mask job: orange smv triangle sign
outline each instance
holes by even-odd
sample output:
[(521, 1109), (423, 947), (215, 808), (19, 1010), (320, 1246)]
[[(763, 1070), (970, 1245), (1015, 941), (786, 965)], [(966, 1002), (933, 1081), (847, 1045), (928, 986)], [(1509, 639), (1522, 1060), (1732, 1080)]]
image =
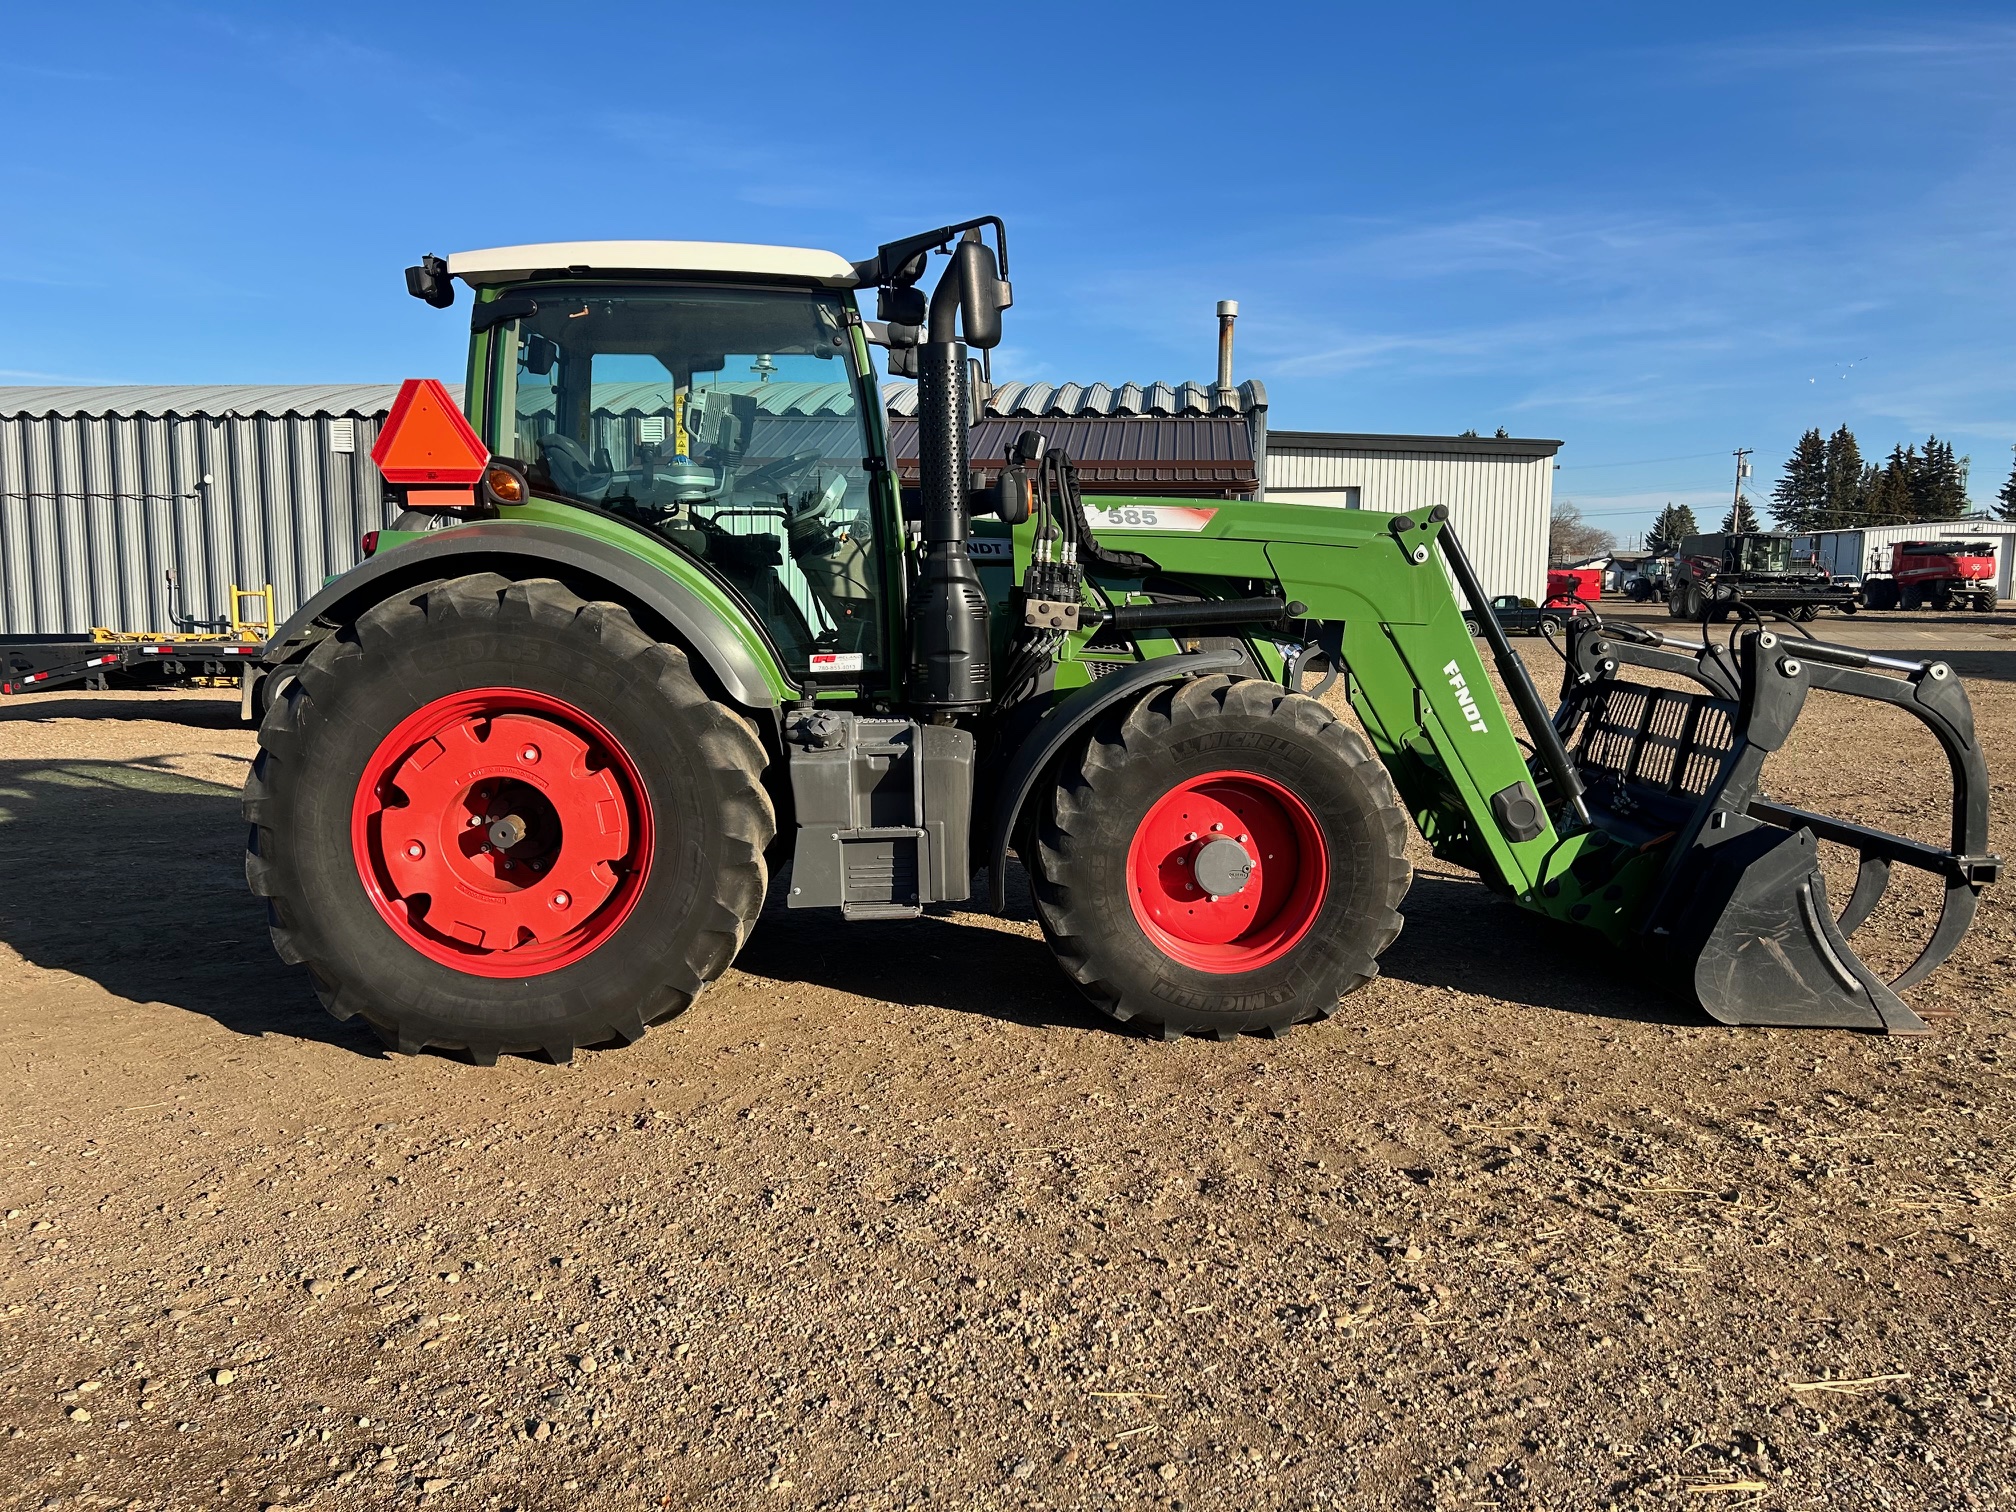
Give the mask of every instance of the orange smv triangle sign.
[(441, 382), (434, 379), (405, 379), (370, 456), (387, 482), (396, 485), (469, 486), (479, 481), (491, 454)]

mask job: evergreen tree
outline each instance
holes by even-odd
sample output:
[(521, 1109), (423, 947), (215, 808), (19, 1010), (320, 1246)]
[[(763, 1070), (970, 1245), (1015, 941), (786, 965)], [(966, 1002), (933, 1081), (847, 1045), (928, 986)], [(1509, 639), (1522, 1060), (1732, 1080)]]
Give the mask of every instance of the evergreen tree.
[[(1701, 533), (1696, 517), (1690, 506), (1673, 504), (1669, 502), (1656, 518), (1645, 538), (1645, 550), (1656, 556), (1673, 553), (1686, 537)], [(2016, 476), (2012, 476), (2012, 489), (2016, 489)]]
[(1922, 464), (1915, 447), (1895, 446), (1870, 488), (1865, 507), (1869, 524), (1905, 523), (1916, 518), (1915, 480)]
[(1966, 487), (1967, 459), (1956, 458), (1951, 443), (1941, 441), (1934, 435), (1928, 438), (1912, 479), (1912, 501), (1915, 519), (1928, 521), (1956, 519), (1967, 513), (1969, 506)]
[(1772, 511), (1780, 529), (1804, 533), (1816, 529), (1827, 508), (1827, 444), (1817, 428), (1805, 432), (1785, 466), (1783, 476), (1775, 486), (1772, 495)]
[(1757, 533), (1762, 529), (1761, 524), (1747, 496), (1738, 494), (1730, 511), (1726, 513), (1720, 527), (1723, 534), (1748, 534)]
[(1824, 508), (1812, 529), (1850, 528), (1864, 524), (1862, 517), (1867, 505), (1870, 480), (1855, 437), (1845, 424), (1828, 438), (1825, 447)]
[(1997, 493), (1997, 498), (2001, 506), (1997, 512), (2002, 519), (2016, 521), (2016, 466), (2012, 466), (2011, 476)]

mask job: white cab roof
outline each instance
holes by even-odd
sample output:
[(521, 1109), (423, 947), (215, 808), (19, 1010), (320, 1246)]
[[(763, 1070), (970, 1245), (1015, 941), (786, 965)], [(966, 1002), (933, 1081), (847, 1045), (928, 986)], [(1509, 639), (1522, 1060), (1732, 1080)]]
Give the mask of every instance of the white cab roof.
[(529, 276), (533, 271), (580, 268), (596, 273), (622, 271), (685, 272), (764, 276), (813, 281), (833, 287), (851, 287), (857, 281), (851, 262), (835, 253), (813, 249), (720, 242), (653, 240), (617, 240), (529, 244), (455, 253), (448, 260), (450, 274), (473, 284), (510, 282)]

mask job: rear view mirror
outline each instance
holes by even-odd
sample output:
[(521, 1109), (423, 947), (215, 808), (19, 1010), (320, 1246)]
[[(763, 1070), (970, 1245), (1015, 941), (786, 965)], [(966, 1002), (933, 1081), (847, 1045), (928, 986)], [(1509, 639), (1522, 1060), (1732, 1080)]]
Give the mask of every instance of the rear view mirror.
[(409, 295), (423, 300), (434, 308), (446, 308), (452, 305), (455, 297), (453, 284), (446, 261), (437, 255), (429, 254), (424, 256), (419, 265), (407, 268), (404, 274)]
[(1008, 286), (1000, 279), (993, 252), (973, 231), (956, 245), (953, 258), (958, 279), (963, 334), (968, 345), (984, 351), (998, 345), (1002, 332), (1001, 312), (1008, 302)]
[(550, 374), (557, 363), (559, 352), (558, 344), (552, 339), (533, 333), (526, 338), (522, 355), (522, 365), (525, 371), (534, 375), (543, 376)]
[(877, 306), (877, 318), (883, 321), (913, 327), (920, 327), (925, 323), (927, 315), (927, 302), (924, 291), (914, 286), (897, 288), (884, 287), (878, 291)]

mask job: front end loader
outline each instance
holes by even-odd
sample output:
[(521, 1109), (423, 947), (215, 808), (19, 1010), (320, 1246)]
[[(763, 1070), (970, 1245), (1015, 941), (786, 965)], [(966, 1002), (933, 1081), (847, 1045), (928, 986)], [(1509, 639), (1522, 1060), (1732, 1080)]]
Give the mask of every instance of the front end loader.
[[(1720, 1021), (1923, 1031), (1898, 994), (1950, 953), (2000, 864), (1986, 848), (1986, 779), (1963, 688), (1943, 664), (1906, 663), (1753, 628), (1728, 649), (1577, 618), (1559, 707), (1542, 704), (1440, 506), (1392, 515), (1275, 504), (1082, 497), (1071, 458), (1025, 431), (983, 488), (967, 450), (980, 364), (1010, 303), (1005, 231), (992, 216), (889, 243), (861, 263), (802, 249), (691, 242), (552, 243), (424, 259), (408, 290), (438, 308), (474, 291), (465, 397), (409, 380), (373, 450), (401, 514), (361, 565), (329, 584), (271, 638), (264, 665), (260, 751), (246, 784), (247, 872), (283, 958), (305, 965), (332, 1012), (363, 1017), (393, 1048), (568, 1056), (577, 1045), (630, 1040), (688, 1005), (739, 951), (779, 870), (787, 905), (886, 921), (969, 900), (983, 872), (987, 907), (1005, 909), (1011, 855), (1029, 874), (1036, 917), (1063, 970), (1099, 1008), (1170, 1036), (1275, 1032), (1334, 1013), (1401, 929), (1406, 826), (1523, 907), (1657, 954), (1666, 978)], [(1773, 803), (1762, 770), (1814, 688), (1896, 704), (1933, 730), (1954, 774), (1952, 842), (1944, 849)], [(1898, 863), (1942, 876), (1947, 908), (1922, 959), (1893, 984), (1876, 979), (1848, 945)], [(869, 345), (919, 385), (920, 489), (899, 488)], [(1815, 859), (1822, 840), (1860, 852), (1858, 884), (1837, 916)], [(1513, 707), (1496, 697), (1465, 615), (1477, 621)], [(1636, 668), (1699, 690), (1630, 680)], [(1321, 701), (1337, 686), (1356, 722)]]

